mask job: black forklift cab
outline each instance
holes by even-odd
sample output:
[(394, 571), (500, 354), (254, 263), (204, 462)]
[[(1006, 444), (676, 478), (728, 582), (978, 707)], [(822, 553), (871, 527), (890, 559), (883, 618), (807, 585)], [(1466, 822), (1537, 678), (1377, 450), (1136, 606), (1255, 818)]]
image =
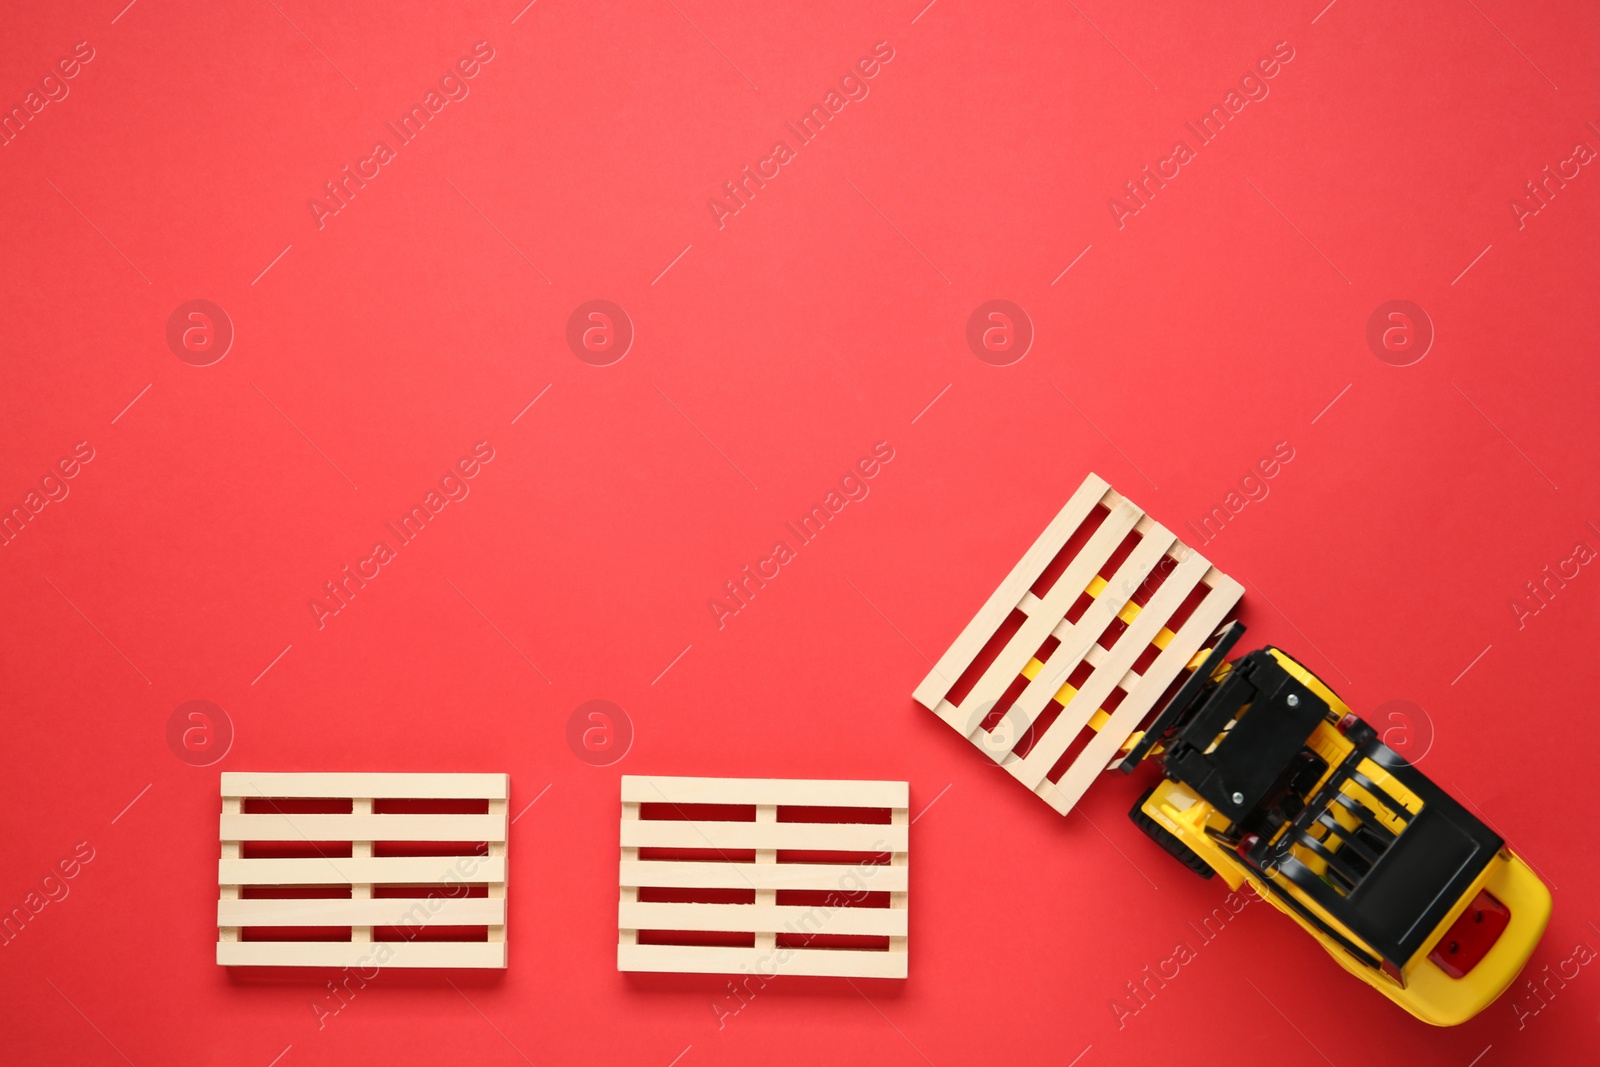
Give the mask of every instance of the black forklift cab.
[[(1352, 714), (1337, 720), (1328, 703), (1288, 672), (1267, 649), (1253, 651), (1223, 668), (1223, 657), (1245, 631), (1237, 621), (1219, 635), (1211, 655), (1196, 669), (1120, 766), (1127, 773), (1159, 743), (1165, 774), (1212, 804), (1231, 824), (1225, 829), (1208, 831), (1260, 874), (1263, 886), (1369, 966), (1380, 967), (1396, 979), (1502, 847), (1504, 840), (1379, 739), (1374, 729)], [(1307, 744), (1312, 734), (1323, 722), (1339, 730), (1355, 748), (1331, 773), (1325, 760)], [(1370, 760), (1422, 801), (1414, 813), (1360, 769)], [(1304, 903), (1307, 898), (1359, 940), (1356, 944)], [(1320, 858), (1325, 870), (1315, 872), (1295, 851)]]

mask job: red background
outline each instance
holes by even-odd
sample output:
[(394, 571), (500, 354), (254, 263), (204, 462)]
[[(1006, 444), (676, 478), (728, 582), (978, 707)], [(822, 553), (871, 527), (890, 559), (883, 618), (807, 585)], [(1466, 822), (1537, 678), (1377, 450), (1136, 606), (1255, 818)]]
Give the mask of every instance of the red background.
[[(1122, 1028), (1110, 1004), (1223, 899), (1145, 841), (1123, 815), (1144, 782), (1108, 777), (1061, 819), (909, 699), (915, 684), (1088, 471), (1095, 470), (1176, 531), (1205, 513), (1282, 440), (1296, 456), (1203, 552), (1245, 584), (1250, 640), (1292, 649), (1361, 712), (1406, 699), (1428, 771), (1500, 829), (1553, 884), (1556, 912), (1533, 969), (1600, 943), (1596, 852), (1584, 839), (1600, 575), (1586, 568), (1520, 625), (1510, 602), (1581, 541), (1600, 548), (1593, 323), (1600, 180), (1587, 166), (1521, 228), (1508, 202), (1581, 140), (1597, 148), (1596, 9), (1580, 3), (1268, 4), (899, 4), (670, 2), (348, 6), (295, 0), (197, 6), (110, 2), (13, 8), (0, 41), (0, 100), (13, 107), (82, 39), (96, 55), (0, 154), (4, 223), (0, 502), (9, 511), (81, 440), (96, 456), (0, 555), (5, 756), (0, 908), (16, 908), (79, 840), (96, 856), (0, 955), (5, 1059), (17, 1063), (668, 1062), (1237, 1062), (1241, 1055), (1336, 1063), (1573, 1063), (1594, 1038), (1600, 983), (1587, 968), (1520, 1020), (1515, 992), (1460, 1029), (1433, 1031), (1345, 975), (1283, 917), (1251, 906)], [(510, 970), (498, 975), (381, 975), (318, 1030), (319, 977), (229, 974), (213, 964), (217, 775), (224, 770), (506, 770), (518, 819), (511, 840)], [(721, 977), (618, 975), (614, 967), (619, 774), (907, 778), (914, 808), (911, 978), (903, 983), (781, 978), (718, 1029)], [(307, 603), (481, 439), (497, 452), (458, 502), (321, 630)], [(707, 603), (880, 440), (896, 452), (860, 500), (720, 630)], [(821, 136), (720, 230), (706, 202), (882, 40), (895, 56)], [(1120, 230), (1106, 204), (1281, 41), (1295, 52), (1255, 101)], [(307, 203), (480, 40), (495, 58), (322, 229)], [(992, 297), (1022, 305), (1037, 337), (1020, 363), (991, 367), (966, 348), (966, 317)], [(637, 736), (622, 762), (596, 769), (567, 748), (567, 715), (596, 697), (626, 708)], [(594, 297), (625, 307), (637, 337), (620, 363), (588, 366), (564, 342), (568, 315)], [(237, 334), (224, 360), (199, 369), (167, 349), (167, 316), (195, 297), (223, 306)], [(221, 704), (237, 735), (219, 764), (194, 768), (167, 748), (166, 719), (193, 698)], [(1437, 332), (1425, 359), (1395, 368), (1367, 348), (1367, 317), (1391, 298), (1419, 303)]]

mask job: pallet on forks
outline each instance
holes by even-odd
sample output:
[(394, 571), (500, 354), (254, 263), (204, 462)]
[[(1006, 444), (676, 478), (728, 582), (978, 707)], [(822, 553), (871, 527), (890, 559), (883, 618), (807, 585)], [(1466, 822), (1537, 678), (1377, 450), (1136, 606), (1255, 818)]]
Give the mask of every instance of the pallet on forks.
[(1091, 473), (915, 690), (914, 697), (1060, 813), (1067, 814), (1102, 770), (1115, 766), (1142, 722), (1198, 661), (1202, 649), (1241, 598), (1243, 587), (1098, 477)]

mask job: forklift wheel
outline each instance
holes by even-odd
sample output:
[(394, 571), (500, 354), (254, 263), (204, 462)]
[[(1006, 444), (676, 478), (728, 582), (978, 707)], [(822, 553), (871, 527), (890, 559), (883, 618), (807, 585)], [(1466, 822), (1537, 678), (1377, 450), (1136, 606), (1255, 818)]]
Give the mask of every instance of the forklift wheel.
[(1142, 807), (1154, 792), (1153, 788), (1141, 796), (1129, 813), (1130, 818), (1141, 831), (1191, 871), (1203, 878), (1209, 879), (1215, 876), (1214, 869), (1184, 845), (1179, 838), (1167, 830), (1143, 811)]

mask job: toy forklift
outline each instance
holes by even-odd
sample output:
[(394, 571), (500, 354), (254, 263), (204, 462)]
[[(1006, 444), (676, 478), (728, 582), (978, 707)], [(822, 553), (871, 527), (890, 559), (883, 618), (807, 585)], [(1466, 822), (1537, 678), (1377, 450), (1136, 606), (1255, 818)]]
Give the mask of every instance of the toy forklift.
[(1339, 964), (1427, 1023), (1444, 1026), (1465, 1022), (1499, 996), (1516, 977), (1545, 929), (1552, 896), (1536, 875), (1493, 831), (1378, 738), (1324, 683), (1284, 652), (1270, 646), (1228, 662), (1223, 659), (1245, 630), (1237, 621), (1219, 632), (1211, 649), (1144, 733), (1134, 735), (1119, 769), (1128, 774), (1146, 757), (1160, 763), (1166, 778), (1142, 796), (1129, 815), (1144, 833), (1205, 879), (1218, 873), (1233, 890), (1245, 885), (1311, 933)]
[(921, 682), (912, 697), (1056, 811), (1066, 816), (1104, 771), (1155, 760), (1166, 775), (1129, 813), (1141, 830), (1196, 873), (1252, 890), (1314, 935), (1340, 965), (1425, 1022), (1448, 1026), (1470, 1019), (1504, 991), (1528, 960), (1549, 919), (1551, 895), (1531, 869), (1491, 830), (1380, 740), (1322, 681), (1282, 651), (1270, 647), (1225, 661), (1245, 628), (1237, 622), (1224, 626), (1245, 589), (1102, 479), (1090, 473)]

